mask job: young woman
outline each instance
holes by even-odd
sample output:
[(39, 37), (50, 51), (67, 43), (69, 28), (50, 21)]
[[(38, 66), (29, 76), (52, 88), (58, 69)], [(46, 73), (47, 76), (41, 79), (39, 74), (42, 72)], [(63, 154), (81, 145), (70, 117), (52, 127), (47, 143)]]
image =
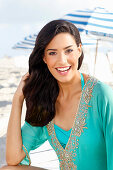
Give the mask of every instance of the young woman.
[[(37, 37), (34, 49), (29, 58), (29, 73), (24, 75), (14, 95), (12, 105), (12, 109), (9, 122), (7, 134), (7, 141), (6, 158), (8, 165), (30, 165), (31, 161), (30, 162), (29, 151), (35, 149), (48, 140), (55, 151), (58, 157), (60, 165), (60, 169), (65, 170), (71, 169), (82, 170), (113, 170), (113, 92), (112, 88), (93, 77), (89, 75), (79, 72), (83, 59), (82, 45), (78, 29), (70, 22), (62, 20), (53, 20), (42, 28)], [(21, 112), (24, 99), (25, 99), (27, 108), (25, 122), (21, 130)]]

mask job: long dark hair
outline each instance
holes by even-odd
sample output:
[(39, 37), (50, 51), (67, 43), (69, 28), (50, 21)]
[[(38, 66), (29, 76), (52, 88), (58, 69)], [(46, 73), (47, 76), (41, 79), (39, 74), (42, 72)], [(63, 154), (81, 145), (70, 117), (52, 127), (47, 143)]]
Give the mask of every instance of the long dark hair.
[[(47, 124), (54, 118), (55, 114), (55, 103), (59, 93), (59, 89), (57, 81), (52, 75), (49, 71), (46, 64), (43, 62), (44, 51), (46, 47), (55, 36), (60, 33), (65, 32), (71, 34), (74, 38), (77, 45), (78, 47), (81, 42), (81, 40), (79, 32), (75, 25), (67, 21), (63, 20), (53, 20), (44, 26), (39, 33), (36, 39), (35, 46), (29, 58), (29, 73), (30, 75), (26, 81), (24, 86), (23, 91), (25, 97), (27, 109), (26, 114), (25, 120), (33, 126), (44, 126)], [(83, 59), (84, 56), (82, 51), (82, 53), (78, 61), (78, 70), (80, 69)]]

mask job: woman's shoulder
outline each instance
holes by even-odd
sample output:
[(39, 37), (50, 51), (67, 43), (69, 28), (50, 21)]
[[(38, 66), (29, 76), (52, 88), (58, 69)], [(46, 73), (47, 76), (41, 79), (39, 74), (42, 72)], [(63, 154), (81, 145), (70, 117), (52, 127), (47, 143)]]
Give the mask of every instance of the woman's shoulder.
[(112, 93), (113, 89), (109, 84), (110, 83), (106, 83), (101, 81), (97, 78), (89, 74), (82, 73), (84, 78), (84, 82), (88, 84), (91, 83), (96, 84), (94, 86), (97, 91), (98, 89), (98, 92), (106, 91), (104, 92), (111, 91)]
[(92, 81), (93, 82), (91, 83), (96, 82), (94, 86), (94, 94), (98, 96), (98, 95), (102, 97), (100, 98), (105, 97), (109, 97), (107, 98), (112, 97), (113, 99), (113, 88), (107, 83), (103, 82), (95, 77), (94, 76), (90, 76)]
[(39, 134), (45, 133), (46, 127), (44, 126), (40, 127), (42, 126), (34, 126), (32, 125), (26, 121), (25, 120), (23, 127), (22, 125), (22, 130), (26, 131), (30, 131), (29, 132), (36, 135), (36, 134), (40, 135)]

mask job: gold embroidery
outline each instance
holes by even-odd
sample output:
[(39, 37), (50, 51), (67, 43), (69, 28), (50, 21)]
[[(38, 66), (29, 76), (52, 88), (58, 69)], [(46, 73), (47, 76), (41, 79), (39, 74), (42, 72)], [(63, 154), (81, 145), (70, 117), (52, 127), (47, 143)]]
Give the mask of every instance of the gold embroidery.
[(78, 111), (76, 115), (75, 116), (74, 122), (69, 139), (67, 144), (65, 148), (65, 149), (62, 147), (57, 138), (55, 132), (53, 120), (47, 125), (46, 125), (48, 132), (48, 133), (50, 137), (50, 142), (51, 142), (54, 149), (55, 150), (59, 160), (60, 164), (60, 169), (63, 170), (69, 170), (73, 169), (76, 170), (77, 168), (77, 166), (75, 164), (75, 159), (77, 154), (76, 151), (78, 149), (79, 145), (79, 139), (76, 138), (80, 137), (82, 132), (84, 132), (83, 129), (87, 129), (86, 124), (86, 119), (88, 111), (88, 108), (93, 106), (88, 105), (89, 102), (92, 96), (92, 93), (93, 89), (97, 82), (97, 79), (91, 76), (89, 76), (84, 86), (83, 91), (81, 95)]
[(25, 146), (23, 145), (24, 150), (25, 149), (27, 156), (27, 157), (29, 161), (29, 167), (31, 163), (31, 162), (28, 152)]
[[(51, 120), (47, 126), (46, 124), (48, 131), (49, 135), (51, 136), (51, 142), (54, 148), (54, 149), (56, 152), (60, 162), (60, 169), (63, 170), (69, 170), (73, 169), (76, 170), (76, 166), (73, 161), (72, 159), (73, 149), (75, 150), (75, 146), (79, 145), (77, 144), (79, 143), (75, 141), (77, 140), (74, 140), (73, 145), (72, 147), (71, 145), (72, 151), (68, 151), (68, 149), (65, 150), (60, 144), (57, 138), (55, 133), (54, 126), (53, 122)], [(68, 146), (68, 148), (70, 144), (69, 142)], [(76, 156), (75, 154), (74, 156)]]

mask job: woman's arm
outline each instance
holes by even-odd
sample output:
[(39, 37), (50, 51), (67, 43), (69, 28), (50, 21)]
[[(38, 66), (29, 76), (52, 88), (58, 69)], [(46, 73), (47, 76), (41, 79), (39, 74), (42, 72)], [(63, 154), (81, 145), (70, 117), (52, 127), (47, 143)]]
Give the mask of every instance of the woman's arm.
[(28, 73), (23, 76), (17, 89), (14, 95), (12, 103), (12, 107), (9, 121), (8, 126), (7, 134), (6, 145), (6, 160), (8, 165), (15, 165), (19, 164), (24, 157), (25, 157), (25, 153), (22, 148), (22, 144), (21, 129), (21, 117), (22, 109), (24, 98), (23, 92), (22, 90), (24, 86), (25, 82), (25, 80), (29, 75), (29, 73)]
[(18, 166), (5, 166), (1, 168), (0, 169), (3, 170), (48, 170), (46, 169), (41, 168), (32, 166), (21, 165), (23, 166), (20, 165)]
[(113, 90), (112, 88), (108, 86), (103, 84), (103, 85), (99, 92), (100, 94), (98, 96), (99, 101), (98, 106), (99, 104), (99, 110), (101, 114), (102, 120), (102, 126), (104, 134), (106, 144), (106, 148), (107, 162), (107, 170), (113, 170)]

